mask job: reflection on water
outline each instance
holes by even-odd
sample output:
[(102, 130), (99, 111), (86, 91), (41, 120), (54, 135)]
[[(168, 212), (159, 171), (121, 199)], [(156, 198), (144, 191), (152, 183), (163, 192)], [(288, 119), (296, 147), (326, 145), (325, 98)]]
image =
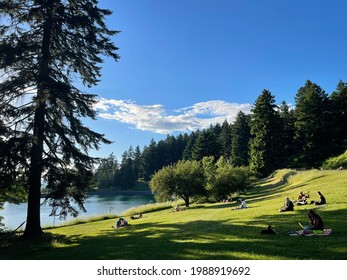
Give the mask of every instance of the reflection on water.
[[(94, 215), (105, 214), (120, 214), (129, 208), (144, 204), (148, 204), (154, 200), (153, 195), (139, 195), (135, 194), (127, 195), (115, 195), (105, 194), (103, 195), (92, 195), (87, 198), (84, 205), (87, 212), (79, 214), (78, 218)], [(15, 229), (26, 220), (27, 203), (14, 204), (6, 203), (5, 202), (4, 209), (0, 211), (0, 216), (4, 217), (3, 222), (8, 229)], [(61, 224), (67, 221), (71, 221), (75, 218), (68, 216), (66, 220), (59, 220), (59, 218), (50, 217), (51, 209), (48, 205), (44, 204), (41, 207), (41, 226), (52, 226)]]

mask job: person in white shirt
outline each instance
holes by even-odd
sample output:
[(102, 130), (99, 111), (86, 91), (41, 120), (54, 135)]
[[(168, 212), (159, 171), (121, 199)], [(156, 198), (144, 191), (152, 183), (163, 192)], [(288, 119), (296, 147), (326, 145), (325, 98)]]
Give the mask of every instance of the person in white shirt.
[(237, 210), (247, 208), (247, 204), (245, 200), (241, 199), (241, 203), (238, 207), (234, 208), (233, 209), (233, 210)]

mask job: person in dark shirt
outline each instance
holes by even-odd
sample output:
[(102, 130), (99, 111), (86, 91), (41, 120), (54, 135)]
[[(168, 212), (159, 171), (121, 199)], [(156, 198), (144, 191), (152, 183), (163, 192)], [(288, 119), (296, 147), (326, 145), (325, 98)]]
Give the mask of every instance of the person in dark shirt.
[(326, 204), (326, 200), (325, 198), (320, 191), (317, 191), (317, 193), (319, 197), (319, 201), (311, 201), (311, 204), (315, 203), (313, 204), (317, 205), (324, 205)]
[(316, 213), (312, 210), (309, 210), (308, 213), (308, 217), (310, 221), (310, 227), (309, 225), (308, 229), (313, 230), (323, 230), (324, 226), (322, 218)]

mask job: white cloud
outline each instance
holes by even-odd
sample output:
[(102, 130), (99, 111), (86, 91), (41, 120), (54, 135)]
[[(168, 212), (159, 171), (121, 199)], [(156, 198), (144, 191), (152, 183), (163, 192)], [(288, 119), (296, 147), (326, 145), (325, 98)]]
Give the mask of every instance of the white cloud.
[(179, 132), (194, 131), (198, 129), (203, 129), (215, 124), (224, 122), (226, 119), (229, 123), (234, 121), (238, 112), (242, 111), (249, 114), (251, 108), (251, 104), (244, 104), (230, 103), (219, 100), (213, 100), (205, 102), (201, 102), (185, 108), (181, 108), (170, 112), (165, 109), (163, 105), (158, 104), (148, 105), (139, 105), (130, 100), (123, 100), (107, 99), (101, 98), (95, 107), (98, 111), (99, 117), (106, 119), (114, 120), (134, 126), (136, 129), (155, 132), (161, 134), (169, 134), (175, 132)]

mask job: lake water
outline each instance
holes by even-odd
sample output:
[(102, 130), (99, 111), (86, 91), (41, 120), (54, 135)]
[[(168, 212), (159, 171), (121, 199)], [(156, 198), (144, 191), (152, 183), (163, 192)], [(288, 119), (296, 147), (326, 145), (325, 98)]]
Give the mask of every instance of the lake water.
[[(102, 194), (104, 195), (90, 195), (86, 200), (84, 205), (87, 211), (88, 212), (81, 212), (77, 218), (103, 214), (115, 214), (119, 215), (126, 210), (133, 207), (150, 203), (154, 201), (153, 195), (135, 194), (121, 195)], [(0, 216), (4, 217), (3, 221), (2, 221), (7, 229), (15, 229), (26, 220), (27, 210), (27, 203), (13, 204), (6, 202), (3, 210), (0, 210)], [(45, 204), (41, 205), (41, 226), (55, 226), (75, 219), (69, 215), (65, 220), (61, 220), (57, 217), (50, 217), (51, 207)]]

